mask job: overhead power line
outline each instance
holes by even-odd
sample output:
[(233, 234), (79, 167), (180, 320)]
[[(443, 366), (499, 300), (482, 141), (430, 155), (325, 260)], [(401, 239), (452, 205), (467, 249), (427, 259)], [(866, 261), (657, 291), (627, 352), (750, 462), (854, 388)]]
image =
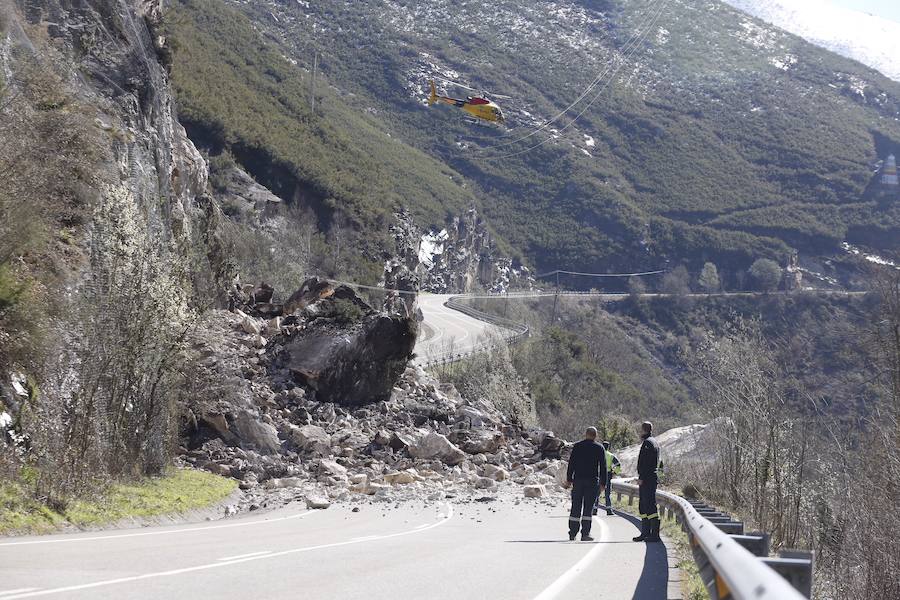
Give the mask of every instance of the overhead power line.
[(545, 273), (536, 275), (536, 278), (544, 278), (561, 274), (600, 278), (618, 278), (638, 276), (646, 276), (660, 274), (667, 272), (667, 270), (660, 270), (644, 272), (628, 273), (591, 273), (577, 272), (562, 270), (556, 270)]

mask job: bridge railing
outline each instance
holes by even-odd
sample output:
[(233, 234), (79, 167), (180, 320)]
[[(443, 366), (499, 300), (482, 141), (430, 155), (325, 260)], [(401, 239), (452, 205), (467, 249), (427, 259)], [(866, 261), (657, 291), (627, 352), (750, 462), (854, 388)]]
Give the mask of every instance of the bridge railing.
[[(481, 321), (497, 326), (503, 339), (507, 344), (512, 345), (520, 342), (529, 336), (530, 330), (526, 324), (478, 310), (461, 301), (461, 299), (469, 299), (465, 296), (454, 296), (444, 303), (445, 306)], [(466, 351), (456, 351), (452, 348), (436, 354), (429, 355), (422, 361), (424, 366), (428, 367), (443, 364), (450, 364), (484, 352), (494, 347), (495, 343), (487, 339), (484, 343)]]
[[(742, 523), (702, 503), (694, 503), (669, 492), (657, 491), (657, 499), (661, 518), (674, 517), (688, 535), (694, 557), (707, 590), (713, 600), (735, 599), (740, 600), (800, 600), (810, 597), (812, 584), (812, 560), (810, 555), (803, 556), (793, 553), (784, 553), (778, 558), (769, 557), (769, 537), (764, 534), (745, 535)], [(638, 497), (638, 486), (625, 482), (613, 481), (612, 488), (619, 500), (626, 495), (630, 506)]]

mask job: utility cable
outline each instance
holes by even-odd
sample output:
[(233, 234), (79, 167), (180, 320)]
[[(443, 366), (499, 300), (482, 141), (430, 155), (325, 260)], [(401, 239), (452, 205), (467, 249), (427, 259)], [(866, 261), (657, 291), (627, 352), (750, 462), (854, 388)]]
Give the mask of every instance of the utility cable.
[[(582, 94), (564, 109), (553, 117), (527, 134), (519, 138), (490, 146), (479, 151), (484, 152), (495, 149), (509, 146), (520, 142), (532, 137), (548, 127), (560, 119), (573, 109), (585, 98), (592, 92), (594, 88), (602, 82), (611, 71), (612, 66), (608, 65), (606, 69), (600, 72), (590, 84), (585, 89)], [(661, 8), (651, 20), (651, 26), (642, 35), (640, 27), (637, 28), (632, 36), (623, 47), (622, 53), (626, 53), (637, 47), (645, 36), (647, 32), (652, 26), (652, 22), (658, 18), (662, 11)], [(613, 77), (616, 75), (617, 71), (613, 73)]]
[[(622, 62), (616, 69), (613, 75), (587, 105), (567, 124), (554, 134), (537, 143), (522, 150), (497, 156), (476, 157), (478, 160), (487, 161), (501, 160), (518, 156), (525, 154), (551, 141), (557, 139), (557, 134), (561, 133), (570, 127), (582, 116), (587, 112), (606, 90), (625, 65), (628, 64), (628, 59), (635, 54), (640, 45), (640, 43), (629, 50), (623, 58)], [(641, 36), (641, 41), (643, 41), (655, 25), (656, 22), (662, 14), (667, 1), (662, 5), (648, 27)]]

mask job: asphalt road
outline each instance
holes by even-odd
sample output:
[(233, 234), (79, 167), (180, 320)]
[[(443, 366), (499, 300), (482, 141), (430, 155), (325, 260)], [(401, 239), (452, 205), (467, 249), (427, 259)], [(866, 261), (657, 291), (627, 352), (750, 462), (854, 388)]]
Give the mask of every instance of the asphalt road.
[(356, 514), (347, 505), (312, 512), (293, 507), (258, 516), (209, 523), (134, 530), (25, 538), (0, 538), (0, 599), (36, 598), (115, 599), (211, 598), (226, 599), (337, 598), (344, 600), (387, 598), (396, 599), (615, 599), (662, 600), (676, 596), (667, 591), (670, 566), (664, 545), (630, 542), (637, 529), (628, 516), (595, 516), (593, 543), (567, 541), (567, 508), (528, 500), (516, 505), (499, 503), (455, 505), (448, 503), (396, 508), (380, 504), (363, 504)]
[(424, 317), (423, 330), (417, 342), (415, 351), (420, 358), (426, 360), (451, 352), (458, 354), (464, 354), (488, 345), (491, 336), (510, 334), (509, 330), (502, 330), (495, 326), (479, 320), (445, 306), (444, 303), (455, 295), (419, 294), (418, 303)]

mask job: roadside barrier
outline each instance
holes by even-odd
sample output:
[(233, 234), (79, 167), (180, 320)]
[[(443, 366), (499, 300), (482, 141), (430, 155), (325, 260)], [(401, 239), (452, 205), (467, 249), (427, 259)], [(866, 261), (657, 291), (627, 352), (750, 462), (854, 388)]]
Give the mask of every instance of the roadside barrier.
[[(657, 491), (657, 499), (661, 518), (674, 518), (687, 533), (700, 574), (712, 600), (799, 600), (812, 597), (813, 554), (809, 552), (786, 551), (775, 557), (769, 557), (769, 535), (758, 533), (746, 534), (742, 523), (704, 503), (690, 501), (665, 491)], [(612, 486), (619, 502), (624, 495), (632, 506), (638, 496), (638, 486), (620, 481), (613, 481)]]

